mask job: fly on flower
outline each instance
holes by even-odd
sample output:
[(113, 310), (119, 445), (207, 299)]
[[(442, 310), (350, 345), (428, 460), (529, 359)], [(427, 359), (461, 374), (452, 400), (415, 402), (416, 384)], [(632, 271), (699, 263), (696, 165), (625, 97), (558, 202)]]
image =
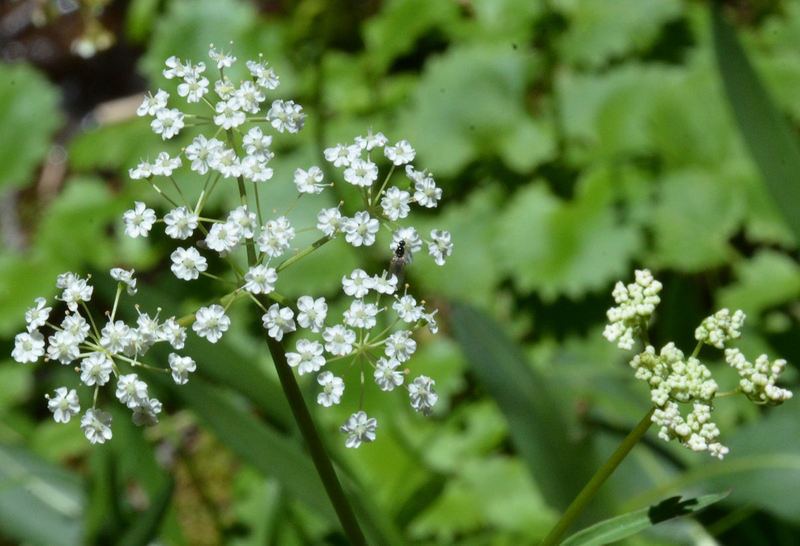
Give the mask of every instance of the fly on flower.
[(390, 263), (389, 272), (390, 274), (394, 274), (398, 280), (398, 285), (402, 283), (404, 270), (405, 266), (411, 263), (412, 258), (411, 256), (411, 252), (406, 250), (406, 244), (405, 240), (400, 240), (397, 246)]

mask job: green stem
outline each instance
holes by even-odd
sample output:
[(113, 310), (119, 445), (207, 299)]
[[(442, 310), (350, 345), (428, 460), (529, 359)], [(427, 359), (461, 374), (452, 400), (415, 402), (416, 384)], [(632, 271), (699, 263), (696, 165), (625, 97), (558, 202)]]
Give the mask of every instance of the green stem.
[(540, 546), (549, 546), (558, 544), (563, 536), (597, 493), (602, 485), (611, 475), (632, 449), (644, 435), (651, 425), (651, 417), (655, 409), (651, 407), (649, 411), (598, 470), (568, 507), (556, 525), (542, 541)]
[(366, 541), (354, 513), (338, 479), (328, 454), (319, 436), (295, 378), (292, 370), (288, 364), (282, 345), (270, 337), (266, 336), (268, 346), (284, 392), (286, 396), (297, 424), (309, 449), (310, 455), (349, 542), (353, 545), (367, 545)]

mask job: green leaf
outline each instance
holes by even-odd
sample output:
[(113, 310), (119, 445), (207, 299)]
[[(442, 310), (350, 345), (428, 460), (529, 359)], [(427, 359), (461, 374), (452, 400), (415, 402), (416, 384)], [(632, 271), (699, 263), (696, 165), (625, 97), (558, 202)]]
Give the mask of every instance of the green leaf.
[(0, 445), (0, 527), (4, 536), (22, 543), (51, 546), (82, 544), (84, 536), (82, 518), (85, 510), (86, 500), (81, 481), (78, 477), (58, 467), (42, 461), (26, 450), (8, 445)]
[(148, 508), (145, 512), (139, 515), (134, 522), (124, 533), (119, 539), (117, 543), (121, 546), (145, 546), (152, 543), (157, 537), (160, 526), (168, 510), (174, 488), (174, 481), (170, 478), (164, 484), (156, 496), (152, 499)]
[(21, 63), (13, 65), (0, 65), (0, 140), (3, 144), (0, 148), (0, 190), (5, 190), (26, 184), (36, 168), (45, 158), (50, 148), (52, 135), (61, 124), (63, 118), (58, 107), (59, 94), (56, 88), (42, 75), (32, 67)]
[(529, 365), (517, 347), (496, 324), (480, 312), (462, 304), (452, 304), (451, 323), (455, 337), (461, 345), (472, 371), (499, 406), (508, 421), (511, 439), (527, 464), (529, 470), (550, 505), (560, 509), (565, 508), (589, 478), (595, 457), (590, 447), (584, 442), (577, 443), (571, 440), (569, 419), (565, 413), (566, 406), (554, 396), (560, 389), (548, 379), (538, 374)]
[(652, 258), (659, 266), (694, 272), (723, 264), (732, 258), (733, 251), (728, 241), (739, 227), (744, 210), (745, 203), (739, 191), (718, 174), (694, 170), (690, 171), (673, 171), (660, 180), (658, 201), (653, 216), (653, 230), (655, 234), (655, 251)]
[(563, 294), (575, 299), (589, 291), (601, 289), (609, 282), (625, 274), (628, 262), (641, 245), (641, 236), (635, 226), (618, 222), (613, 202), (615, 182), (620, 174), (612, 169), (602, 167), (588, 172), (579, 180), (574, 201), (565, 202), (550, 193), (542, 182), (534, 183), (517, 193), (498, 221), (497, 235), (495, 243), (501, 268), (509, 272), (518, 288), (526, 293), (535, 291), (546, 300), (552, 300)]
[(800, 171), (800, 145), (796, 136), (774, 104), (753, 68), (737, 38), (734, 28), (725, 21), (718, 5), (714, 3), (709, 5), (712, 13), (714, 51), (726, 93), (747, 146), (761, 173), (767, 188), (781, 214), (794, 233), (796, 243), (800, 238), (800, 215), (797, 210), (800, 199), (800, 185), (797, 181), (797, 175)]
[[(543, 161), (553, 154), (553, 136), (540, 121), (532, 122), (526, 107), (526, 84), (530, 75), (537, 70), (537, 58), (506, 46), (469, 45), (454, 47), (426, 64), (425, 71), (414, 92), (411, 106), (401, 114), (397, 133), (405, 136), (416, 148), (419, 165), (429, 169), (436, 175), (452, 175), (477, 158), (499, 156), (503, 157), (518, 151), (510, 140), (520, 135), (526, 144), (524, 152), (532, 156), (523, 160), (515, 159), (512, 166), (530, 167)], [(547, 119), (546, 114), (537, 113), (537, 118)]]
[(603, 521), (576, 533), (562, 542), (562, 546), (598, 546), (621, 540), (659, 523), (677, 517), (684, 517), (697, 512), (712, 504), (720, 501), (730, 494), (730, 490), (726, 492), (683, 500), (679, 496), (669, 498), (657, 504)]
[(569, 63), (598, 67), (613, 59), (618, 58), (632, 51), (642, 51), (654, 41), (663, 25), (681, 14), (683, 8), (679, 0), (619, 0), (612, 2), (604, 0), (563, 1), (556, 2), (556, 10), (562, 4), (562, 12), (569, 19), (569, 27), (559, 41), (558, 45), (562, 58)]
[(756, 316), (767, 309), (795, 301), (800, 295), (800, 267), (790, 256), (768, 249), (761, 249), (749, 260), (739, 262), (734, 265), (735, 282), (728, 285), (718, 292), (718, 301), (720, 305), (732, 309), (742, 309), (747, 315)]

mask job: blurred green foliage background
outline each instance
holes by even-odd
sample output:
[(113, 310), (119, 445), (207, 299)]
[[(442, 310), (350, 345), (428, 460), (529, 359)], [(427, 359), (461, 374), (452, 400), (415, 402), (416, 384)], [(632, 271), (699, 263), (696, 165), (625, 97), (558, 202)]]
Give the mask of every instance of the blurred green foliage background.
[[(600, 337), (614, 281), (630, 281), (634, 267), (650, 267), (666, 287), (651, 338), (658, 347), (671, 339), (690, 352), (697, 323), (720, 307), (742, 308), (749, 316), (740, 346), (748, 353), (788, 358), (787, 385), (797, 387), (800, 274), (790, 212), (800, 204), (775, 199), (752, 155), (752, 142), (770, 142), (768, 134), (750, 134), (747, 147), (722, 84), (718, 59), (731, 59), (732, 51), (714, 49), (709, 4), (677, 0), (369, 0), (357, 1), (132, 0), (88, 3), (35, 28), (25, 0), (3, 4), (4, 60), (0, 65), (0, 435), (0, 543), (61, 544), (307, 544), (344, 541), (293, 425), (251, 310), (233, 308), (235, 326), (217, 346), (195, 339), (189, 347), (199, 370), (185, 388), (151, 379), (167, 410), (159, 426), (141, 431), (119, 411), (111, 444), (91, 449), (74, 421), (58, 426), (47, 411), (43, 394), (75, 379), (58, 365), (20, 365), (10, 360), (14, 334), (24, 329), (24, 312), (37, 296), (55, 296), (55, 275), (68, 270), (95, 274), (95, 309), (107, 309), (114, 290), (105, 273), (115, 265), (137, 268), (142, 307), (180, 316), (214, 295), (211, 284), (177, 282), (167, 269), (168, 242), (155, 238), (150, 245), (124, 237), (120, 214), (138, 200), (157, 202), (148, 186), (128, 180), (127, 169), (165, 146), (133, 112), (144, 90), (168, 86), (160, 71), (166, 56), (205, 60), (209, 43), (231, 47), (240, 60), (264, 54), (281, 78), (280, 96), (301, 102), (309, 117), (298, 139), (279, 141), (274, 167), (279, 174), (263, 199), (284, 199), (294, 191), (287, 173), (320, 159), (322, 149), (375, 128), (394, 140), (407, 139), (417, 148), (416, 166), (430, 169), (445, 192), (440, 211), (415, 223), (420, 232), (435, 227), (451, 230), (456, 250), (444, 268), (422, 258), (407, 269), (407, 281), (440, 307), (444, 333), (452, 332), (448, 301), (464, 302), (482, 310), (473, 347), (448, 335), (425, 338), (410, 367), (435, 379), (441, 398), (431, 420), (416, 415), (402, 396), (367, 396), (365, 406), (380, 422), (378, 442), (347, 452), (337, 429), (356, 401), (316, 415), (371, 538), (397, 544), (522, 544), (541, 540), (580, 484), (648, 410), (648, 391), (634, 381), (624, 354)], [(659, 440), (653, 431), (611, 479), (583, 524), (670, 497), (734, 489), (730, 497), (694, 518), (665, 523), (629, 540), (630, 544), (691, 544), (713, 537), (726, 544), (795, 544), (800, 528), (800, 413), (795, 402), (765, 411), (738, 400), (723, 400), (714, 414), (732, 453), (721, 463)], [(800, 121), (800, 1), (730, 3), (722, 11), (796, 139)], [(280, 287), (288, 294), (335, 295), (340, 277), (323, 271), (386, 262), (381, 249), (359, 254), (333, 244)], [(70, 41), (99, 22), (115, 43), (85, 59), (70, 52)], [(716, 353), (703, 354), (723, 380), (735, 381)], [(797, 178), (778, 182), (796, 189)]]

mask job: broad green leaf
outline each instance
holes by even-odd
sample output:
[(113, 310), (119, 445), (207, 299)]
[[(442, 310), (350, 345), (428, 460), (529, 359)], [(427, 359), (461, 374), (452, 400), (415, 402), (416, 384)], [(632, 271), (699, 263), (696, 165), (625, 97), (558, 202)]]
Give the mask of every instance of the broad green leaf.
[(718, 294), (718, 305), (734, 309), (742, 309), (748, 315), (757, 316), (766, 309), (796, 301), (800, 293), (800, 267), (795, 260), (784, 254), (768, 249), (759, 250), (751, 259), (739, 262), (734, 265), (734, 273), (736, 281), (722, 288)]
[(598, 546), (618, 541), (633, 535), (647, 528), (672, 518), (688, 516), (697, 512), (712, 504), (720, 501), (729, 495), (730, 490), (722, 493), (707, 495), (698, 498), (684, 499), (680, 497), (672, 497), (654, 505), (600, 522), (574, 534), (562, 542), (562, 546)]
[(0, 444), (0, 529), (5, 537), (22, 543), (51, 546), (83, 544), (83, 519), (86, 503), (83, 485), (78, 477), (58, 467), (42, 461), (23, 448)]
[(503, 412), (509, 424), (510, 438), (524, 459), (532, 476), (550, 505), (558, 509), (565, 508), (587, 481), (595, 461), (593, 450), (584, 442), (577, 443), (571, 440), (569, 419), (565, 412), (566, 407), (557, 397), (558, 388), (533, 370), (515, 345), (496, 324), (480, 312), (461, 304), (453, 304), (451, 310), (451, 325), (455, 336), (462, 347), (472, 371)]
[(793, 231), (796, 241), (800, 239), (800, 216), (797, 212), (800, 201), (800, 185), (797, 180), (797, 174), (800, 170), (800, 145), (796, 136), (774, 104), (753, 68), (736, 36), (735, 29), (725, 21), (719, 7), (715, 4), (711, 4), (714, 44), (714, 49), (725, 91), (732, 107), (734, 115), (749, 150), (762, 175), (767, 188), (781, 214)]
[(653, 43), (664, 24), (679, 17), (683, 8), (679, 0), (620, 0), (610, 3), (604, 0), (580, 0), (576, 1), (558, 1), (555, 6), (568, 18), (569, 27), (559, 41), (558, 46), (562, 58), (572, 64), (599, 67), (611, 60), (619, 58), (630, 52), (642, 51)]
[(63, 117), (58, 107), (59, 94), (56, 88), (41, 74), (33, 68), (25, 64), (8, 65), (0, 64), (0, 149), (0, 190), (6, 190), (27, 184), (36, 167), (45, 159), (50, 148), (52, 135), (62, 122)]
[[(524, 162), (515, 161), (515, 165), (531, 166), (540, 163), (552, 154), (552, 136), (543, 126), (531, 129), (534, 123), (528, 120), (534, 115), (526, 110), (526, 82), (537, 69), (537, 59), (505, 46), (473, 46), (452, 47), (444, 54), (429, 61), (412, 97), (410, 106), (401, 114), (398, 132), (410, 141), (417, 151), (416, 164), (429, 169), (436, 175), (452, 175), (476, 159), (507, 155), (506, 150), (517, 151), (507, 140), (519, 133), (528, 144), (524, 151), (529, 157)], [(537, 111), (536, 117), (546, 119), (546, 114)]]
[(563, 294), (575, 299), (590, 291), (600, 289), (627, 272), (627, 263), (642, 244), (638, 228), (618, 222), (613, 202), (616, 180), (621, 174), (610, 168), (600, 168), (586, 173), (579, 181), (574, 200), (566, 203), (550, 193), (541, 182), (530, 185), (517, 193), (499, 219), (495, 243), (501, 267), (511, 274), (516, 286), (525, 293), (536, 291), (544, 300), (552, 300)]
[(416, 42), (427, 33), (434, 33), (437, 28), (458, 17), (458, 5), (448, 2), (431, 2), (427, 0), (393, 0), (385, 3), (380, 13), (366, 22), (363, 28), (363, 37), (371, 63), (379, 74), (385, 72), (395, 59), (411, 52)]
[(671, 267), (679, 270), (694, 272), (723, 264), (733, 257), (733, 251), (728, 241), (739, 227), (744, 207), (743, 196), (724, 179), (717, 175), (701, 171), (672, 171), (659, 181), (658, 201), (652, 218), (655, 244), (652, 260), (661, 267)]

